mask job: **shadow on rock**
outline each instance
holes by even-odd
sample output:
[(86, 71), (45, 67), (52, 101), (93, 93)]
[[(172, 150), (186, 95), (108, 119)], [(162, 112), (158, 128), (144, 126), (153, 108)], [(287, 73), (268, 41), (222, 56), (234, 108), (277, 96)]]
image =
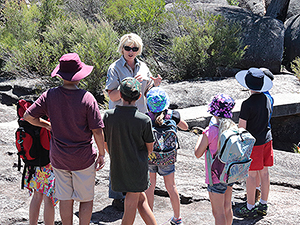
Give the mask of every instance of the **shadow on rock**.
[(233, 213), (236, 218), (233, 219), (233, 223), (232, 223), (233, 225), (236, 224), (244, 224), (246, 225), (255, 224), (262, 219), (263, 219), (263, 216), (260, 216), (260, 215), (255, 218), (243, 218), (236, 215), (235, 210), (242, 207), (245, 203), (246, 202), (241, 202), (243, 203), (236, 203), (233, 205), (232, 206)]
[[(100, 224), (98, 225), (109, 222), (114, 222), (118, 220), (121, 220), (123, 216), (123, 212), (116, 210), (111, 204), (100, 211), (92, 213), (91, 223), (96, 224)], [(74, 214), (78, 217), (79, 212), (77, 212)]]

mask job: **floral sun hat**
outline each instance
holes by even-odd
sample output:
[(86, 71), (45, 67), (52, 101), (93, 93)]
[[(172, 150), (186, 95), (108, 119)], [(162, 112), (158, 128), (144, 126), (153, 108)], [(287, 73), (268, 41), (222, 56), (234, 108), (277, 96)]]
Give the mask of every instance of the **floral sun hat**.
[(208, 112), (215, 116), (225, 118), (232, 118), (232, 110), (235, 104), (235, 101), (229, 95), (225, 94), (217, 94), (209, 105)]
[(160, 112), (168, 108), (170, 103), (169, 97), (168, 95), (162, 88), (158, 87), (153, 87), (148, 91), (146, 96), (147, 100), (147, 104), (150, 111), (156, 113)]

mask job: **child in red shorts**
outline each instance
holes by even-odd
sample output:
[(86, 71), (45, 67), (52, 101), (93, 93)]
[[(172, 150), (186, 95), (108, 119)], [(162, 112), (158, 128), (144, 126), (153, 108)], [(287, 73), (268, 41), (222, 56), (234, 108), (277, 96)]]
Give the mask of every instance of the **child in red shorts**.
[[(251, 94), (249, 98), (245, 100), (242, 104), (239, 119), (239, 127), (242, 127), (249, 131), (256, 139), (256, 141), (251, 154), (252, 162), (249, 171), (249, 175), (246, 182), (247, 199), (247, 203), (243, 206), (235, 211), (236, 216), (243, 217), (255, 217), (259, 215), (267, 215), (267, 202), (269, 191), (270, 182), (268, 168), (269, 166), (273, 166), (273, 157), (272, 138), (271, 129), (269, 125), (269, 121), (272, 110), (271, 101), (264, 93), (272, 88), (273, 84), (270, 78), (264, 74), (263, 70), (256, 68), (251, 68), (248, 70), (243, 70), (237, 73), (235, 77), (240, 84), (250, 90)], [(261, 179), (261, 200), (256, 204), (255, 203), (256, 181), (258, 175)]]

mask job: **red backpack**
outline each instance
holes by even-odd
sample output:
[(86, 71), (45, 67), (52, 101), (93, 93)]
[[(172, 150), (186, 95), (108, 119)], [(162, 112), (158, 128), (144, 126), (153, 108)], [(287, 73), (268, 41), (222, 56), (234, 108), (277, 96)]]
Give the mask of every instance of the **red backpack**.
[[(15, 133), (16, 141), (16, 146), (18, 150), (18, 172), (21, 168), (21, 158), (24, 163), (24, 167), (23, 171), (21, 188), (24, 189), (24, 180), (27, 169), (29, 172), (28, 183), (35, 171), (35, 166), (45, 166), (50, 163), (49, 155), (50, 143), (50, 137), (51, 137), (50, 133), (47, 129), (36, 126), (33, 125), (23, 119), (23, 116), (27, 108), (29, 108), (32, 103), (33, 105), (33, 100), (26, 100), (22, 99), (18, 101), (17, 106), (18, 121), (19, 127)], [(43, 119), (48, 119), (47, 117)]]

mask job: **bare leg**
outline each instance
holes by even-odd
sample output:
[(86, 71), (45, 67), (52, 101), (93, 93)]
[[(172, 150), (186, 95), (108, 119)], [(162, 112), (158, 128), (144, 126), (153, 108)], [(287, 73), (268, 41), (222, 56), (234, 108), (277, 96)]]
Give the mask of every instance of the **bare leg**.
[(215, 225), (226, 224), (226, 217), (224, 208), (225, 200), (225, 194), (221, 194), (210, 192), (209, 193), (209, 197), (211, 202), (212, 210), (213, 215), (215, 219)]
[(44, 202), (44, 221), (45, 225), (53, 225), (54, 223), (55, 213), (53, 204), (51, 198), (46, 196), (46, 195), (43, 196)]
[(252, 205), (256, 204), (255, 203), (255, 197), (256, 185), (256, 181), (257, 171), (249, 171), (249, 175), (246, 181), (247, 200), (248, 203)]
[(170, 197), (171, 204), (173, 209), (175, 219), (180, 217), (180, 199), (175, 183), (175, 173), (172, 173), (164, 177), (164, 180), (165, 186), (167, 190)]
[(256, 187), (260, 187), (261, 184), (260, 173), (261, 172), (257, 171), (256, 183)]
[(134, 222), (136, 214), (137, 207), (138, 205), (139, 197), (140, 193), (127, 192), (126, 195), (124, 205), (124, 212), (121, 225), (132, 225)]
[(139, 196), (138, 206), (138, 210), (146, 225), (157, 225), (154, 215), (152, 211), (149, 206), (146, 195), (144, 192), (141, 192)]
[(225, 193), (224, 204), (224, 208), (226, 220), (226, 224), (229, 225), (231, 225), (233, 221), (233, 217), (232, 204), (231, 200), (232, 198), (232, 187), (228, 186), (226, 191)]
[(73, 223), (73, 200), (60, 200), (60, 214), (62, 222), (63, 225), (72, 225)]
[(93, 205), (93, 201), (89, 201), (87, 202), (80, 202), (79, 213), (79, 224), (82, 225), (86, 225), (90, 224), (90, 222), (92, 214)]
[(270, 180), (269, 176), (268, 167), (264, 167), (263, 170), (261, 170), (259, 171), (261, 179), (261, 198), (262, 200), (267, 201), (268, 199), (269, 192), (270, 186)]
[(29, 221), (30, 225), (36, 225), (38, 222), (40, 208), (43, 198), (43, 193), (38, 192), (34, 190), (34, 193), (32, 197), (29, 209)]
[(156, 173), (150, 173), (150, 181), (151, 185), (150, 186), (145, 192), (145, 194), (146, 194), (149, 206), (153, 212), (154, 200), (154, 194), (156, 183)]

